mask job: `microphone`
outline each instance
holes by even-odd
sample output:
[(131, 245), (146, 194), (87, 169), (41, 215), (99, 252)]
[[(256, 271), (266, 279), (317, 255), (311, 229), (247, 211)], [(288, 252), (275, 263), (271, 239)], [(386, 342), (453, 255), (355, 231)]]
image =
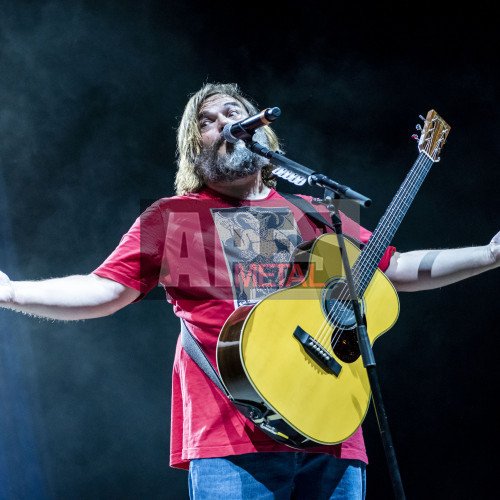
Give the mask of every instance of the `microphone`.
[(232, 124), (226, 124), (221, 134), (221, 135), (227, 142), (235, 144), (239, 139), (243, 140), (251, 138), (256, 129), (269, 124), (280, 116), (281, 111), (277, 106), (272, 108), (268, 108), (253, 116)]

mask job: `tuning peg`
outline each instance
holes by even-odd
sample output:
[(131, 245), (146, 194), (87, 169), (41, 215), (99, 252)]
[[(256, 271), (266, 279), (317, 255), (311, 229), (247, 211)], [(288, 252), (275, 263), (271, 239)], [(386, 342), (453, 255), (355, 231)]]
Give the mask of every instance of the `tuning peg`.
[(425, 122), (425, 118), (421, 115), (419, 115), (419, 118), (423, 121)]
[(417, 134), (413, 134), (411, 137), (414, 139), (418, 141), (419, 140), (419, 136)]
[(417, 124), (415, 128), (417, 129), (415, 130), (421, 131), (422, 129), (421, 125), (419, 124)]

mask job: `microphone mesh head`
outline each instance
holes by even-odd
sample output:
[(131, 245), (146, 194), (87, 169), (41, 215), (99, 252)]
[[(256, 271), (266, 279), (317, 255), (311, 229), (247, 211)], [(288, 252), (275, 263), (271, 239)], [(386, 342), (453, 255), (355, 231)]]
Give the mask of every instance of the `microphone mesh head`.
[(233, 144), (237, 142), (239, 139), (233, 136), (231, 132), (231, 128), (232, 124), (229, 123), (224, 126), (222, 133), (221, 131), (221, 136), (228, 142)]

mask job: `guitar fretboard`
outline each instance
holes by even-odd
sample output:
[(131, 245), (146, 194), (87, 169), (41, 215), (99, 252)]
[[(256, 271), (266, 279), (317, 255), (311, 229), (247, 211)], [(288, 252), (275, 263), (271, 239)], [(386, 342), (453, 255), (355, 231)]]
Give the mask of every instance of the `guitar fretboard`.
[(433, 163), (432, 159), (422, 152), (418, 157), (380, 221), (365, 247), (354, 264), (352, 270), (357, 289), (358, 296), (361, 297), (369, 284), (384, 253), (394, 236), (415, 197)]

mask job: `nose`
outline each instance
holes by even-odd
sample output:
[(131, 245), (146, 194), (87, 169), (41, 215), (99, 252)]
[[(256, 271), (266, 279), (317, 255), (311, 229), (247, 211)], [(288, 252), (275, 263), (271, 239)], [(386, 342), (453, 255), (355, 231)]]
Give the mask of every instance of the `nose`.
[(223, 132), (222, 131), (226, 124), (235, 122), (236, 121), (232, 119), (221, 113), (220, 115), (219, 113), (218, 120), (219, 132)]
[(220, 116), (218, 120), (218, 124), (219, 132), (223, 132), (222, 131), (227, 123), (229, 123), (228, 119), (224, 116)]

